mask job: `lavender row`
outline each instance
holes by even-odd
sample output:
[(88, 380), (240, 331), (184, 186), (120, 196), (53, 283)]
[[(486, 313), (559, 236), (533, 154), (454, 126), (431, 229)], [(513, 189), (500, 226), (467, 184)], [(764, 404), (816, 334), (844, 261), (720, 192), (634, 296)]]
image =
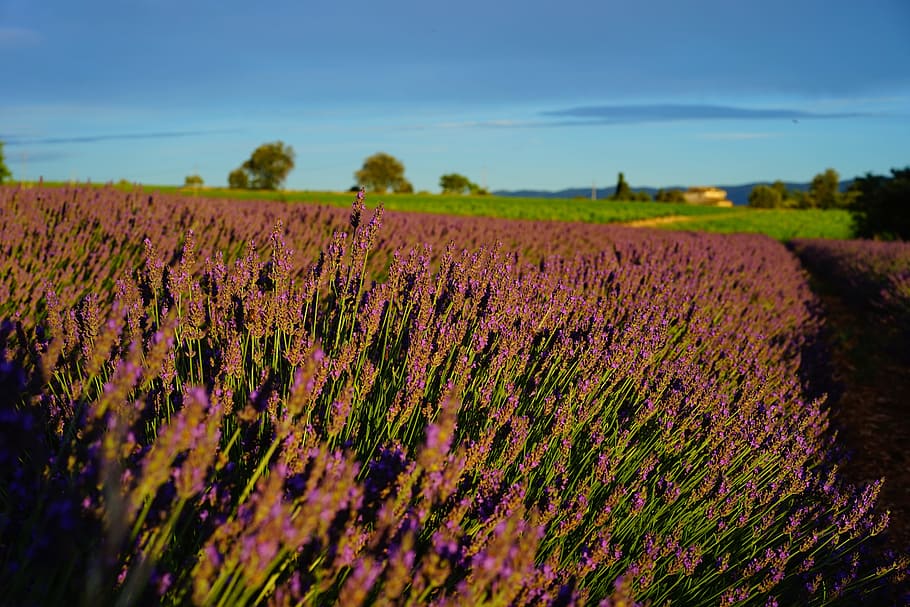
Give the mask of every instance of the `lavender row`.
[[(817, 329), (812, 300), (796, 260), (771, 239), (623, 231), (618, 229), (372, 215), (356, 202), (344, 232), (334, 212), (306, 207), (193, 207), (194, 202), (172, 198), (144, 201), (107, 191), (102, 214), (76, 192), (17, 193), (2, 208), (24, 228), (18, 233), (4, 223), (10, 302), (28, 312), (5, 323), (0, 502), (0, 582), (15, 603), (50, 604), (81, 597), (88, 602), (232, 604), (617, 604), (626, 599), (662, 604), (820, 604), (884, 599), (897, 591), (907, 563), (872, 550), (888, 518), (873, 507), (879, 484), (853, 488), (842, 481), (827, 456), (830, 445), (824, 403), (807, 398), (802, 355)], [(119, 225), (126, 233), (116, 246), (102, 236), (91, 250), (70, 251), (90, 234), (114, 234)], [(84, 261), (93, 289), (53, 260)], [(56, 206), (59, 227), (43, 232), (37, 222)], [(121, 271), (96, 258), (101, 250), (121, 260)], [(237, 245), (252, 230), (265, 246)], [(188, 228), (178, 236), (168, 232), (168, 224)]]
[(841, 241), (815, 240), (797, 240), (792, 243), (794, 250), (806, 266), (853, 304), (884, 316), (886, 320), (910, 336), (910, 243), (863, 240)]

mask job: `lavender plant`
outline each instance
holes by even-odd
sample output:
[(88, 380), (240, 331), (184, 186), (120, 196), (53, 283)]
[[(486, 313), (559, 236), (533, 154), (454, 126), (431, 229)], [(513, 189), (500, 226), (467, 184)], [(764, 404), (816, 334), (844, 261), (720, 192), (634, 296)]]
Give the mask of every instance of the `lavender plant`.
[(910, 244), (903, 242), (890, 242), (866, 240), (831, 241), (806, 239), (796, 241), (791, 245), (804, 264), (855, 307), (879, 315), (899, 332), (898, 339), (910, 338)]
[(876, 549), (888, 516), (874, 508), (880, 483), (854, 488), (840, 478), (831, 460), (825, 404), (814, 398), (801, 356), (820, 323), (797, 262), (782, 246), (765, 237), (676, 234), (595, 226), (518, 223), (375, 213), (367, 219), (361, 192), (345, 225), (334, 209), (214, 201), (209, 208), (174, 197), (142, 198), (130, 193), (1, 188), (4, 308), (0, 466), (0, 580), (5, 604), (59, 604), (78, 598), (91, 604), (432, 604), (830, 604), (901, 600), (907, 561)]

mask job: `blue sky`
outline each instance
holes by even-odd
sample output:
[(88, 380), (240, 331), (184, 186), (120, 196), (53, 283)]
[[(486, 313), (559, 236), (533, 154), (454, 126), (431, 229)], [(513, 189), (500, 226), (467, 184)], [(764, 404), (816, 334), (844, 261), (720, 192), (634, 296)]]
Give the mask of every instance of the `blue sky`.
[(196, 172), (210, 185), (221, 185), (260, 143), (281, 140), (296, 149), (296, 166), (285, 185), (291, 189), (344, 190), (354, 184), (353, 174), (366, 157), (380, 150), (400, 158), (416, 190), (438, 191), (439, 175), (456, 171), (492, 189), (544, 189), (613, 184), (620, 170), (633, 186), (733, 184), (765, 180), (807, 181), (830, 166), (846, 177), (910, 165), (910, 3), (905, 0), (621, 1), (591, 0), (463, 0), (457, 3), (432, 0), (276, 0), (265, 3), (204, 0), (0, 0), (0, 134), (7, 162), (15, 177), (176, 184)]

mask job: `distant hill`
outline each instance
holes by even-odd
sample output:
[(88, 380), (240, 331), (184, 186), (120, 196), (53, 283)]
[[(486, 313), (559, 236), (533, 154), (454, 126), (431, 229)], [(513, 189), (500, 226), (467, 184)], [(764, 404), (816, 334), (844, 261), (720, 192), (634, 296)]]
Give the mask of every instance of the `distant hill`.
[[(543, 198), (580, 198), (591, 199), (591, 187), (579, 187), (577, 188), (569, 188), (557, 191), (529, 190), (503, 190), (492, 192), (496, 195), (514, 197)], [(726, 191), (728, 199), (736, 205), (747, 205), (749, 195), (755, 186), (761, 184), (770, 185), (771, 182), (755, 182), (739, 185), (723, 185), (715, 186)], [(597, 199), (603, 199), (610, 197), (615, 190), (614, 186), (597, 188)], [(787, 189), (797, 191), (808, 191), (810, 183), (803, 183), (785, 182)], [(653, 197), (660, 188), (650, 187), (632, 187), (632, 191), (645, 191)], [(840, 191), (845, 191), (853, 181), (840, 181)], [(685, 191), (689, 186), (666, 186), (661, 189), (677, 189)], [(714, 185), (712, 184), (699, 184), (703, 185)]]

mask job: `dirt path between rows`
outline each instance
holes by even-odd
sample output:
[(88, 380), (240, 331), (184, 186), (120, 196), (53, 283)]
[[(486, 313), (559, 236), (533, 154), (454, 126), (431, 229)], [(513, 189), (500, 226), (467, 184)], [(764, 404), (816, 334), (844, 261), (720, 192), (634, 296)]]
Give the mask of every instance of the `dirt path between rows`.
[(837, 441), (851, 456), (840, 471), (853, 483), (870, 483), (884, 476), (885, 480), (879, 498), (881, 510), (890, 510), (891, 515), (886, 537), (890, 546), (901, 551), (910, 551), (910, 422), (906, 408), (910, 387), (910, 367), (893, 328), (881, 319), (879, 314), (850, 306), (829, 288), (816, 284), (814, 288), (822, 303), (825, 315), (827, 344), (830, 349), (833, 376), (841, 392), (829, 401), (831, 425), (838, 431)]
[(635, 227), (639, 228), (646, 227), (655, 227), (661, 225), (689, 221), (696, 219), (694, 216), (672, 215), (668, 216), (665, 216), (647, 219), (624, 222), (622, 225), (629, 227)]
[(655, 227), (668, 224), (682, 223), (696, 221), (711, 221), (727, 219), (738, 216), (743, 215), (745, 211), (739, 210), (725, 213), (710, 214), (704, 215), (671, 215), (631, 221), (622, 223), (623, 226), (640, 228)]

